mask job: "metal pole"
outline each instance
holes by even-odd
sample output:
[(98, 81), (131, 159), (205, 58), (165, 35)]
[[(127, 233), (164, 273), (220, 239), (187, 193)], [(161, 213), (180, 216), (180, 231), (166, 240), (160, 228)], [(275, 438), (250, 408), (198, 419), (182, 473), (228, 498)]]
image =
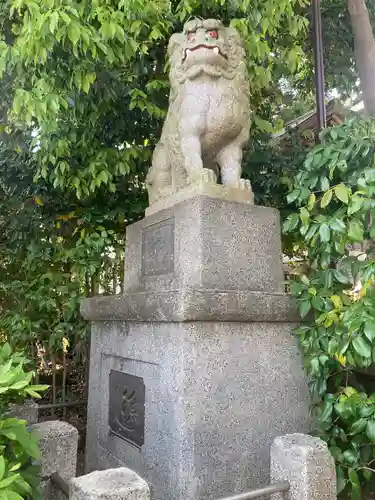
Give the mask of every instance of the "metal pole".
[(326, 118), (325, 95), (324, 63), (323, 54), (323, 39), (322, 32), (321, 9), (321, 4), (320, 0), (312, 0), (312, 6), (313, 32), (314, 38), (313, 42), (315, 59), (315, 74), (316, 96), (316, 103), (318, 123), (318, 133), (326, 127)]
[(82, 406), (87, 404), (87, 400), (78, 400), (80, 401), (66, 402), (59, 403), (45, 404), (38, 404), (38, 410), (56, 409), (70, 407)]
[(256, 489), (251, 490), (245, 493), (240, 494), (233, 496), (221, 499), (222, 500), (250, 500), (260, 498), (260, 497), (282, 492), (288, 492), (290, 489), (290, 484), (287, 480), (283, 482), (277, 483)]

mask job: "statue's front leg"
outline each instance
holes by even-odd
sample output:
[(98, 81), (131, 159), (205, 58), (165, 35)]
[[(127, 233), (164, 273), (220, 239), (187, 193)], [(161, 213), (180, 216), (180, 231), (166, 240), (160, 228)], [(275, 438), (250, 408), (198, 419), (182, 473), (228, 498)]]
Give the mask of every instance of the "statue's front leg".
[(203, 182), (206, 183), (216, 183), (216, 174), (210, 169), (204, 168), (202, 159), (201, 142), (199, 136), (193, 135), (185, 136), (181, 139), (181, 150), (185, 160), (185, 166), (188, 178), (188, 184), (195, 184)]
[(250, 181), (241, 178), (242, 168), (241, 166), (243, 153), (242, 152), (242, 147), (235, 142), (233, 142), (222, 149), (217, 158), (220, 167), (222, 183), (225, 186), (233, 188), (247, 189), (251, 190), (251, 186)]
[(148, 192), (150, 204), (154, 203), (160, 199), (171, 194), (172, 190), (171, 164), (168, 149), (161, 140), (155, 148), (153, 155), (152, 164), (146, 177), (146, 184)]
[(181, 149), (184, 159), (185, 168), (188, 176), (188, 183), (199, 177), (203, 168), (203, 164), (201, 154), (201, 146), (200, 137), (193, 135), (186, 135), (181, 138), (180, 145)]

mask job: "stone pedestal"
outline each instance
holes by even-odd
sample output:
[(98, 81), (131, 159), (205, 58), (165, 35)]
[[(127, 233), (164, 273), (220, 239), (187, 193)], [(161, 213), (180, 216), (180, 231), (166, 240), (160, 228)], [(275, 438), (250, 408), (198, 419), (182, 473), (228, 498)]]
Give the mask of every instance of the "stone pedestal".
[(292, 331), (298, 319), (288, 296), (283, 293), (279, 216), (276, 210), (201, 195), (184, 201), (147, 217), (127, 229), (125, 292), (122, 296), (92, 298), (82, 304), (82, 314), (92, 321), (92, 336), (87, 445), (87, 471), (124, 466), (133, 469), (150, 484), (152, 498), (156, 500), (215, 499), (261, 485), (269, 480), (269, 447), (275, 437), (283, 434), (309, 431), (309, 398), (299, 350)]

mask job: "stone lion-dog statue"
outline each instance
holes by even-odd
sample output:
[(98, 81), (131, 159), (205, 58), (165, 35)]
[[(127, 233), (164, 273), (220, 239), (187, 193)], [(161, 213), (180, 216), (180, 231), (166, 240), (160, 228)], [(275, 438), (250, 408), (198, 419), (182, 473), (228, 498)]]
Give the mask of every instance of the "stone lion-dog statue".
[(183, 32), (172, 35), (168, 47), (168, 53), (170, 64), (170, 87), (169, 108), (160, 139), (154, 150), (151, 167), (146, 178), (150, 204), (177, 192), (187, 186), (199, 183), (217, 183), (219, 174), (223, 185), (227, 187), (251, 190), (250, 182), (241, 178), (242, 151), (249, 139), (251, 120), (250, 116), (249, 85), (244, 50), (239, 34), (235, 28), (225, 26), (218, 20), (208, 20), (194, 19), (185, 24)]

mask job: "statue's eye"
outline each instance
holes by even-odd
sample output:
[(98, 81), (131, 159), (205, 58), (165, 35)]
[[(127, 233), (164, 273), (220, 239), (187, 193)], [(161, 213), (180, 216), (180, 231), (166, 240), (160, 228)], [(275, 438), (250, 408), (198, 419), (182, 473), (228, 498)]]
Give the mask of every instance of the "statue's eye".
[(218, 38), (218, 34), (217, 31), (213, 30), (214, 31), (210, 31), (209, 34), (212, 39), (216, 39)]
[(188, 31), (187, 37), (189, 41), (190, 41), (194, 40), (195, 36), (195, 32), (190, 31), (189, 33)]

